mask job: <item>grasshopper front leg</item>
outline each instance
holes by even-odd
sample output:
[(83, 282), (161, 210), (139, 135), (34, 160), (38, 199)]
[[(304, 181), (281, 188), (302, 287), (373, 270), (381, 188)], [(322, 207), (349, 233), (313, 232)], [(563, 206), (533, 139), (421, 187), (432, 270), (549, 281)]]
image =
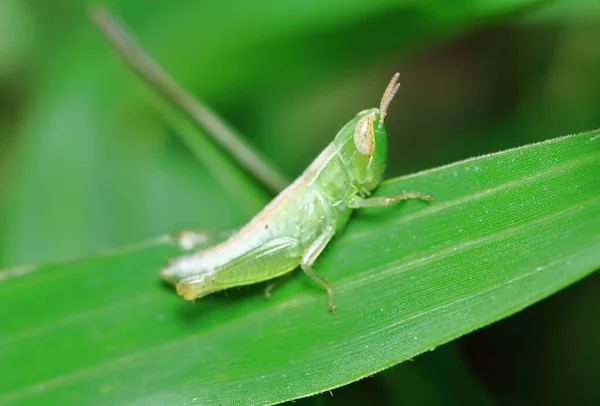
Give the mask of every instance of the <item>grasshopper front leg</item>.
[(422, 200), (427, 202), (431, 202), (435, 199), (432, 195), (428, 194), (423, 194), (412, 192), (406, 192), (393, 196), (382, 196), (367, 198), (362, 198), (357, 196), (353, 197), (349, 200), (348, 207), (355, 209), (361, 208), (374, 207), (386, 206), (396, 202), (404, 200), (417, 199)]

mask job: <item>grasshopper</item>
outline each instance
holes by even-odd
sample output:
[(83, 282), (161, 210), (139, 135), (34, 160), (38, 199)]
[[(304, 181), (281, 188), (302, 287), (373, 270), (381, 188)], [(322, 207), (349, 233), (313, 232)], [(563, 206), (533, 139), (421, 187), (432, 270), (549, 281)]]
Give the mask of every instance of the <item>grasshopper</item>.
[[(368, 197), (381, 181), (387, 161), (387, 135), (384, 123), (389, 105), (399, 88), (397, 72), (385, 90), (379, 107), (361, 111), (340, 130), (333, 140), (295, 181), (286, 188), (246, 225), (223, 242), (209, 248), (175, 258), (161, 271), (162, 278), (168, 282), (175, 284), (177, 293), (187, 300), (193, 300), (221, 290), (268, 280), (287, 274), (299, 266), (313, 280), (327, 290), (329, 310), (333, 313), (337, 312), (332, 285), (316, 272), (313, 265), (335, 235), (342, 232), (353, 210), (368, 207), (385, 206), (402, 200), (415, 199), (432, 202), (433, 196), (410, 192), (389, 196)], [(180, 244), (194, 240), (194, 232), (185, 232), (179, 235)], [(267, 287), (264, 295), (269, 296), (276, 282)], [(202, 240), (202, 234), (196, 234), (197, 239)]]
[[(161, 277), (167, 282), (175, 285), (177, 293), (187, 300), (193, 300), (224, 289), (261, 282), (285, 275), (300, 266), (307, 275), (327, 291), (329, 308), (332, 313), (337, 312), (332, 285), (314, 270), (313, 265), (334, 236), (342, 232), (354, 209), (389, 205), (402, 200), (417, 199), (429, 202), (433, 201), (432, 195), (408, 192), (393, 196), (368, 197), (381, 181), (387, 160), (387, 135), (384, 123), (388, 108), (399, 88), (397, 72), (385, 90), (379, 107), (361, 111), (340, 130), (334, 139), (298, 178), (281, 192), (245, 226), (233, 234), (184, 231), (174, 235), (182, 249), (195, 249), (195, 252), (171, 259), (166, 267), (161, 270)], [(150, 84), (202, 128), (236, 160), (272, 190), (281, 190), (285, 180), (244, 144), (205, 106), (186, 92), (154, 61), (144, 51), (105, 9), (98, 7), (93, 11), (92, 17), (107, 39), (132, 67)], [(266, 298), (279, 282), (280, 278), (265, 289)], [(211, 246), (214, 241), (223, 241)]]

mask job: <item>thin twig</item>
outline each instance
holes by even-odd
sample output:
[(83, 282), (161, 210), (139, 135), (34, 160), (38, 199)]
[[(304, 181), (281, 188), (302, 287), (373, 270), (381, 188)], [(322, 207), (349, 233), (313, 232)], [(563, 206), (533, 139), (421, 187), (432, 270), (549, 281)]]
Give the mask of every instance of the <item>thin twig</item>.
[(132, 36), (124, 29), (106, 9), (100, 6), (96, 6), (91, 13), (93, 20), (107, 39), (119, 53), (124, 60), (152, 87), (168, 99), (185, 113), (219, 145), (243, 167), (273, 192), (278, 193), (290, 182), (283, 176), (241, 140), (239, 136), (205, 105), (191, 95), (183, 88), (133, 40)]

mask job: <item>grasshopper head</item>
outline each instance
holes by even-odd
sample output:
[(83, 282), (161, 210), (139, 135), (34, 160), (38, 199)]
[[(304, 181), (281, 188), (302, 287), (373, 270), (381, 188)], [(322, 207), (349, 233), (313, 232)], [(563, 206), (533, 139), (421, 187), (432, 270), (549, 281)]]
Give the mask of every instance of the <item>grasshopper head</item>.
[(381, 182), (387, 161), (387, 135), (384, 120), (390, 103), (399, 88), (398, 78), (400, 74), (396, 73), (393, 77), (385, 91), (379, 108), (370, 109), (359, 112), (339, 133), (335, 141), (339, 147), (343, 158), (357, 187), (361, 190), (366, 191), (372, 190)]

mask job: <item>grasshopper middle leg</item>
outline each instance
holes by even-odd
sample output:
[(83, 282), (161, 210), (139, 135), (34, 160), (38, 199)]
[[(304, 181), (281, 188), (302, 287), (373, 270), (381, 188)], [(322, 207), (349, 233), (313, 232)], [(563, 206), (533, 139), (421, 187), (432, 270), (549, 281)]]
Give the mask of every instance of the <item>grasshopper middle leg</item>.
[(334, 294), (330, 283), (316, 272), (312, 267), (318, 257), (330, 241), (334, 235), (335, 231), (334, 227), (330, 227), (322, 234), (309, 246), (301, 260), (301, 266), (303, 270), (311, 279), (319, 284), (327, 290), (329, 309), (331, 313), (337, 313), (337, 308), (334, 303)]

